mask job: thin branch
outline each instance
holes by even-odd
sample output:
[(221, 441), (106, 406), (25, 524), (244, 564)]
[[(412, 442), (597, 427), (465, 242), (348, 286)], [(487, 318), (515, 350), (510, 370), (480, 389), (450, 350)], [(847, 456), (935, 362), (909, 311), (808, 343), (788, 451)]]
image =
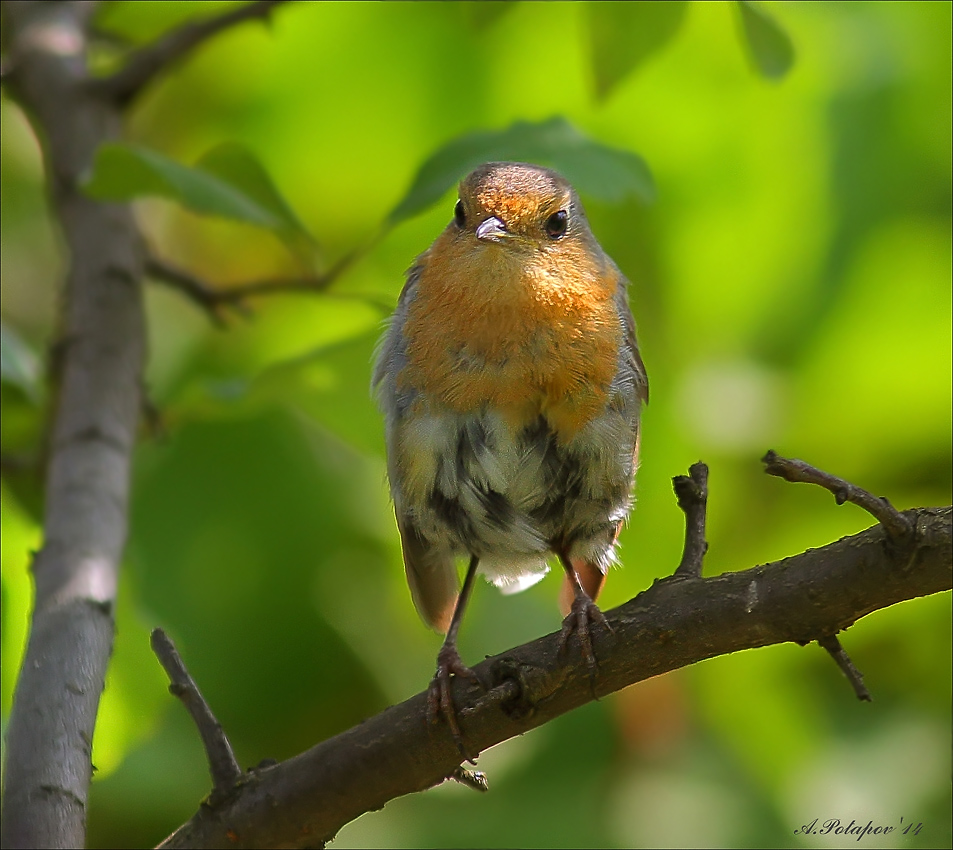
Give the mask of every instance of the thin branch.
[(688, 476), (676, 476), (672, 479), (679, 506), (686, 516), (685, 537), (682, 559), (674, 574), (677, 578), (697, 578), (701, 576), (704, 557), (709, 547), (705, 539), (708, 469), (707, 465), (700, 461), (690, 467)]
[(187, 670), (173, 642), (163, 630), (156, 628), (151, 635), (151, 647), (170, 679), (170, 692), (181, 700), (192, 717), (199, 732), (205, 750), (213, 785), (213, 791), (208, 803), (213, 806), (224, 800), (232, 792), (243, 773), (220, 723), (203, 697), (197, 685)]
[[(327, 290), (347, 269), (370, 251), (386, 232), (382, 229), (367, 242), (343, 257), (325, 273), (308, 277), (262, 279), (219, 288), (194, 274), (153, 255), (147, 256), (145, 267), (147, 276), (158, 282), (180, 291), (204, 309), (215, 324), (220, 327), (225, 327), (224, 309), (232, 309), (247, 318), (251, 312), (246, 300), (255, 297), (292, 293), (320, 294), (330, 297), (352, 297), (367, 301), (373, 301), (372, 297), (361, 294), (332, 293)], [(394, 305), (379, 303), (383, 308), (390, 310)]]
[(285, 0), (256, 0), (201, 21), (190, 23), (171, 31), (161, 38), (144, 46), (130, 55), (122, 68), (111, 76), (92, 81), (91, 86), (121, 106), (125, 106), (143, 90), (149, 83), (205, 41), (234, 26), (248, 20), (257, 18), (267, 20), (276, 6)]
[[(605, 614), (614, 632), (599, 630), (595, 636), (600, 662), (595, 696), (602, 696), (642, 680), (722, 654), (789, 641), (804, 642), (838, 632), (872, 611), (909, 599), (951, 589), (953, 507), (910, 511), (916, 519), (915, 556), (885, 544), (885, 530), (880, 526), (772, 564), (694, 581), (662, 580), (626, 604)], [(214, 810), (205, 806), (160, 846), (167, 847), (313, 847), (331, 839), (343, 825), (401, 795), (423, 790), (441, 782), (458, 768), (459, 753), (445, 724), (430, 724), (426, 691), (287, 761), (257, 771), (235, 794)], [(559, 657), (559, 633), (554, 633), (479, 664), (473, 669), (490, 686), (486, 692), (462, 679), (454, 682), (454, 701), (469, 744), (475, 753), (536, 727), (593, 699), (587, 667), (581, 658), (567, 662)]]
[(145, 271), (146, 275), (153, 280), (162, 283), (183, 293), (205, 310), (214, 324), (220, 327), (226, 327), (222, 308), (228, 306), (245, 316), (249, 314), (247, 307), (240, 302), (223, 299), (217, 291), (203, 280), (185, 270), (172, 265), (151, 255), (146, 258)]
[[(867, 491), (800, 460), (783, 458), (770, 449), (761, 461), (766, 465), (765, 472), (793, 482), (816, 484), (832, 492), (838, 505), (849, 501), (863, 508), (881, 523), (892, 541), (908, 540), (916, 526), (910, 519), (892, 507), (886, 499), (878, 499)], [(851, 684), (858, 698), (863, 701), (872, 701), (872, 696), (864, 683), (862, 675), (853, 663), (837, 637), (832, 633), (818, 638), (818, 644), (827, 651)]]
[(222, 288), (217, 288), (194, 274), (153, 256), (149, 256), (146, 261), (146, 274), (154, 280), (167, 285), (182, 292), (206, 310), (213, 322), (220, 327), (225, 327), (223, 308), (229, 308), (248, 318), (252, 312), (245, 301), (250, 297), (287, 293), (323, 293), (337, 275), (336, 268), (326, 275), (304, 278), (278, 278), (253, 281)]
[(852, 502), (865, 510), (884, 526), (891, 538), (901, 538), (911, 533), (914, 528), (909, 518), (898, 511), (884, 498), (877, 498), (867, 491), (842, 479), (818, 469), (800, 460), (783, 458), (770, 449), (762, 459), (767, 474), (777, 476), (791, 482), (810, 483), (820, 486), (830, 491), (839, 505), (845, 502)]
[(218, 290), (213, 289), (213, 300), (219, 303), (236, 304), (250, 297), (283, 293), (323, 293), (341, 273), (338, 265), (325, 274), (308, 277), (284, 278), (267, 279), (242, 283)]
[(863, 676), (853, 663), (836, 636), (830, 635), (818, 639), (818, 644), (828, 652), (851, 684), (859, 700), (868, 702), (872, 701), (872, 697), (863, 680)]

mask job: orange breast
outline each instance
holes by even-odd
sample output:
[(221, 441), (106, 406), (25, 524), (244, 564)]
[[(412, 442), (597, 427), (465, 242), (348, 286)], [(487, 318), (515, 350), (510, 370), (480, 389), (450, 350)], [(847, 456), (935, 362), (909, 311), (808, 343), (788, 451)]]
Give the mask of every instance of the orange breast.
[(409, 364), (398, 378), (399, 384), (416, 388), (428, 402), (459, 412), (478, 410), (485, 405), (495, 408), (517, 428), (545, 415), (561, 442), (567, 440), (605, 408), (610, 383), (616, 372), (623, 329), (613, 300), (619, 274), (600, 258), (590, 258), (584, 246), (556, 242), (549, 251), (522, 245), (475, 244), (446, 231), (428, 252), (404, 329)]

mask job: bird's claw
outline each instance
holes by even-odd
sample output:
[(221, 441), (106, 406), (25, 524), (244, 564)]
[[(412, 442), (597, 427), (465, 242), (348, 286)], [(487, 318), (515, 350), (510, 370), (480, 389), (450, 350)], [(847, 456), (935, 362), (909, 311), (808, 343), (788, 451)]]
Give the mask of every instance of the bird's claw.
[(593, 648), (590, 624), (595, 622), (612, 632), (612, 629), (604, 615), (594, 601), (584, 594), (579, 594), (574, 599), (569, 613), (565, 618), (562, 625), (559, 641), (559, 656), (564, 656), (568, 647), (569, 640), (574, 631), (578, 636), (582, 654), (590, 674), (590, 679), (594, 681), (598, 669), (598, 665)]
[(430, 720), (435, 723), (441, 715), (447, 723), (459, 751), (469, 762), (474, 763), (466, 750), (451, 692), (451, 676), (465, 677), (482, 689), (483, 685), (473, 670), (463, 663), (454, 645), (444, 645), (438, 654), (436, 671), (428, 690), (428, 704)]

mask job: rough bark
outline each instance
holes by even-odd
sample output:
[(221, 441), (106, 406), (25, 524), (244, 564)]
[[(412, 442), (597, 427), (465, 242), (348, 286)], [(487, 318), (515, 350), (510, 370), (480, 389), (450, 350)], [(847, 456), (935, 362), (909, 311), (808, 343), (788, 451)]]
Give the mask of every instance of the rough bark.
[(3, 847), (72, 847), (84, 845), (87, 798), (91, 774), (91, 741), (114, 634), (113, 610), (125, 537), (131, 460), (142, 402), (142, 371), (147, 342), (141, 288), (146, 260), (142, 241), (128, 205), (100, 203), (83, 195), (80, 184), (100, 144), (121, 138), (123, 114), (148, 85), (210, 37), (247, 20), (266, 18), (282, 0), (258, 0), (183, 26), (132, 53), (112, 77), (95, 77), (86, 60), (96, 2), (9, 0), (2, 5), (4, 47), (3, 86), (28, 115), (41, 146), (53, 216), (60, 226), (68, 259), (58, 335), (52, 352), (56, 402), (50, 427), (45, 486), (44, 542), (32, 565), (36, 594), (28, 644), (16, 689), (7, 735), (0, 837)]
[(91, 95), (87, 86), (86, 29), (92, 4), (13, 2), (4, 9), (11, 68), (9, 88), (29, 116), (42, 145), (51, 205), (62, 232), (69, 261), (56, 351), (57, 399), (51, 428), (45, 490), (44, 542), (32, 565), (36, 596), (28, 645), (16, 691), (8, 730), (1, 837), (5, 847), (83, 846), (91, 768), (90, 751), (97, 710), (113, 640), (113, 612), (119, 565), (126, 535), (130, 461), (138, 422), (145, 332), (140, 283), (144, 256), (139, 235), (128, 207), (94, 202), (82, 194), (78, 184), (98, 145), (119, 135), (121, 114), (114, 104)]
[[(879, 525), (821, 548), (763, 566), (708, 578), (674, 576), (656, 582), (651, 588), (606, 615), (612, 631), (596, 630), (594, 643), (600, 670), (594, 684), (574, 641), (568, 658), (560, 658), (558, 632), (485, 661), (474, 668), (487, 690), (457, 679), (454, 695), (468, 750), (474, 754), (543, 724), (591, 700), (653, 676), (723, 654), (785, 642), (823, 641), (871, 612), (911, 598), (949, 590), (953, 584), (953, 507), (904, 511), (912, 530), (902, 539), (893, 538)], [(392, 798), (431, 787), (452, 774), (462, 758), (446, 724), (429, 722), (426, 691), (287, 761), (247, 773), (221, 802), (206, 805), (160, 846), (171, 848), (322, 847), (347, 823), (366, 812), (382, 808)]]

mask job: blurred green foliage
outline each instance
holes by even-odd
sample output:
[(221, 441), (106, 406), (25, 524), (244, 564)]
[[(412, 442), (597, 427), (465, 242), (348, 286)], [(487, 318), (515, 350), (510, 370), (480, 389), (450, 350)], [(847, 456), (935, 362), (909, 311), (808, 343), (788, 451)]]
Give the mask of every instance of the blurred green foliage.
[[(951, 502), (951, 7), (949, 3), (690, 4), (637, 11), (605, 4), (319, 4), (282, 6), (270, 26), (244, 25), (209, 43), (152, 89), (129, 117), (128, 142), (151, 153), (145, 178), (171, 196), (169, 162), (196, 166), (242, 191), (267, 213), (271, 229), (200, 216), (164, 199), (136, 201), (144, 232), (156, 253), (218, 285), (302, 273), (302, 253), (284, 249), (288, 231), (312, 233), (326, 266), (364, 244), (372, 247), (325, 295), (264, 297), (224, 332), (177, 292), (150, 286), (148, 386), (164, 420), (162, 436), (144, 436), (136, 458), (130, 537), (118, 605), (118, 634), (95, 740), (90, 845), (120, 847), (154, 844), (192, 813), (209, 785), (197, 737), (148, 650), (148, 631), (158, 625), (170, 631), (246, 765), (289, 756), (426, 687), (439, 641), (412, 612), (385, 487), (381, 423), (367, 390), (373, 346), (407, 267), (451, 218), (454, 151), (528, 127), (557, 127), (651, 171), (657, 200), (580, 185), (596, 235), (627, 275), (653, 395), (645, 416), (638, 501), (603, 601), (611, 608), (675, 568), (683, 534), (669, 479), (701, 456), (711, 466), (708, 572), (740, 569), (818, 546), (870, 525), (869, 517), (819, 491), (766, 478), (757, 460), (768, 447), (806, 459), (907, 507)], [(861, 705), (822, 650), (782, 646), (721, 658), (631, 688), (483, 755), (492, 793), (484, 797), (454, 785), (396, 801), (346, 827), (334, 846), (856, 846), (856, 839), (804, 838), (794, 831), (814, 818), (924, 824), (918, 836), (864, 839), (864, 846), (950, 846), (950, 594), (898, 605), (863, 619), (843, 639), (875, 697)], [(40, 491), (29, 469), (43, 448), (42, 354), (54, 336), (58, 283), (66, 260), (45, 208), (38, 145), (17, 107), (0, 100), (3, 301), (2, 710), (7, 717), (30, 608), (29, 553), (40, 545)], [(475, 660), (557, 628), (557, 575), (515, 598), (480, 586), (460, 639), (464, 659)], [(136, 44), (218, 4), (117, 2), (102, 8), (99, 25)], [(104, 73), (122, 59), (114, 43), (92, 57)], [(436, 160), (439, 186), (412, 193)]]

